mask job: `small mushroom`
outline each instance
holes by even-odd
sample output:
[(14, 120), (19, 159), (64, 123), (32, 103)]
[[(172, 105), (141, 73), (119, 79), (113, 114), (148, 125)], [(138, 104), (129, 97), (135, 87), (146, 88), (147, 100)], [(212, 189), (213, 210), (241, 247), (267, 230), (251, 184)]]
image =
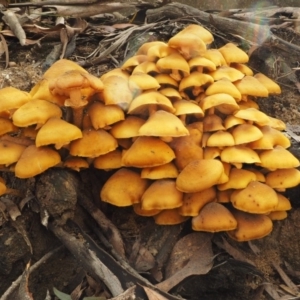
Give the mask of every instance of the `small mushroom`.
[(100, 195), (100, 199), (105, 202), (121, 207), (130, 206), (136, 203), (139, 203), (143, 194), (149, 186), (149, 181), (141, 178), (139, 173), (133, 171), (125, 168), (121, 168), (114, 173), (105, 183), (101, 190)]
[(235, 218), (229, 210), (222, 204), (215, 202), (210, 202), (205, 205), (200, 211), (200, 212), (197, 216), (192, 218), (192, 226), (193, 230), (199, 231), (214, 232), (226, 231), (235, 229), (237, 226), (237, 222)]
[(176, 185), (175, 180), (171, 179), (160, 179), (154, 181), (143, 194), (141, 200), (141, 208), (144, 210), (151, 210), (156, 209), (160, 210), (177, 208), (181, 206), (183, 202), (183, 193), (176, 189)]
[(241, 242), (246, 241), (263, 238), (271, 232), (273, 228), (273, 224), (271, 219), (267, 216), (262, 214), (255, 214), (244, 212), (237, 210), (232, 210), (232, 214), (237, 221), (237, 228), (226, 233), (233, 239)]

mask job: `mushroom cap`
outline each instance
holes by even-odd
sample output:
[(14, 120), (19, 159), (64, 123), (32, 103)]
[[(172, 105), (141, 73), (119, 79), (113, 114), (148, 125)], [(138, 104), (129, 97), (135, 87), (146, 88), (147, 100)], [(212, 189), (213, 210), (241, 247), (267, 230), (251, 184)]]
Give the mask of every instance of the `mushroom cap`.
[(227, 79), (223, 78), (213, 83), (206, 89), (205, 94), (208, 96), (215, 94), (221, 93), (225, 93), (230, 95), (237, 100), (241, 100), (242, 97), (240, 92), (232, 82)]
[(268, 149), (272, 149), (276, 146), (278, 145), (284, 148), (286, 148), (290, 147), (291, 143), (290, 139), (283, 134), (283, 133), (276, 129), (271, 127), (272, 126), (264, 126), (260, 128), (260, 130), (263, 135), (261, 138), (250, 143), (249, 146), (253, 149), (261, 149), (259, 150)]
[(162, 165), (161, 165), (154, 167), (143, 168), (141, 172), (141, 178), (145, 178), (154, 180), (158, 179), (169, 178), (177, 178), (177, 177), (179, 173), (177, 168), (173, 162), (169, 162), (169, 163)]
[(161, 94), (157, 91), (150, 91), (148, 92), (144, 92), (140, 95), (135, 98), (131, 103), (128, 110), (128, 114), (144, 114), (146, 113), (150, 105), (155, 105), (159, 108), (167, 111), (173, 113), (175, 110), (170, 100), (166, 97)]
[(139, 135), (138, 130), (139, 132), (140, 127), (146, 122), (145, 120), (135, 116), (127, 116), (126, 119), (115, 124), (114, 124), (110, 130), (110, 132), (115, 138), (120, 139), (135, 137)]
[(80, 129), (76, 126), (61, 119), (55, 118), (50, 118), (39, 130), (36, 136), (35, 142), (37, 147), (43, 146), (51, 144), (55, 144), (56, 149), (58, 149), (72, 141), (82, 137), (82, 133)]
[(18, 129), (13, 123), (11, 120), (4, 117), (0, 117), (0, 136), (5, 135), (3, 134), (9, 133), (14, 131), (18, 131)]
[(235, 208), (243, 211), (251, 213), (264, 214), (274, 210), (278, 204), (278, 198), (276, 193), (273, 188), (272, 188), (266, 184), (256, 181), (251, 181), (246, 188), (242, 189), (235, 190), (231, 195), (231, 202)]
[(191, 71), (199, 70), (199, 68), (202, 69), (210, 71), (212, 71), (216, 70), (216, 65), (210, 60), (202, 56), (196, 56), (198, 57), (191, 58), (188, 62), (189, 66)]
[(123, 78), (127, 80), (128, 80), (130, 75), (127, 71), (123, 70), (120, 68), (115, 68), (117, 69), (113, 69), (102, 75), (100, 78), (102, 81), (103, 83), (105, 79), (111, 76), (118, 76)]
[(254, 79), (255, 78), (262, 84), (266, 87), (270, 95), (271, 94), (279, 94), (281, 93), (281, 89), (280, 86), (271, 79), (265, 75), (261, 73), (258, 73), (254, 75)]
[(200, 102), (200, 107), (201, 107), (203, 111), (214, 107), (222, 113), (226, 114), (230, 114), (235, 112), (239, 110), (239, 107), (235, 100), (231, 95), (224, 93), (217, 93), (219, 94), (215, 94), (208, 96), (204, 97)]
[(273, 128), (281, 131), (286, 129), (286, 124), (282, 121), (276, 118), (275, 118), (268, 116), (269, 120), (269, 122), (270, 123), (266, 124)]
[(179, 91), (182, 91), (189, 88), (196, 87), (203, 87), (211, 84), (215, 81), (214, 80), (210, 75), (196, 71), (195, 71), (190, 74), (190, 75), (183, 78), (180, 82), (179, 87)]
[(0, 165), (4, 165), (7, 166), (14, 163), (18, 161), (22, 153), (25, 149), (26, 147), (25, 145), (21, 145), (10, 141), (0, 140)]
[(61, 159), (57, 151), (54, 150), (49, 147), (37, 147), (34, 145), (30, 145), (23, 151), (20, 157), (15, 166), (15, 173), (16, 177), (21, 178), (30, 178), (35, 176), (60, 163)]
[(123, 120), (125, 119), (125, 116), (123, 110), (117, 105), (105, 105), (102, 103), (97, 101), (97, 102), (92, 103), (88, 108), (88, 113), (90, 117), (90, 119), (94, 129), (104, 128), (107, 126)]
[(0, 196), (4, 195), (6, 193), (7, 189), (7, 188), (3, 179), (4, 178), (0, 178)]
[(183, 124), (181, 120), (173, 114), (170, 113), (163, 110), (158, 110), (152, 114), (149, 118), (140, 128), (138, 132), (140, 136), (148, 136), (171, 137), (176, 137), (189, 135), (189, 131)]
[(136, 55), (129, 58), (124, 62), (121, 68), (122, 70), (126, 70), (127, 71), (132, 72), (132, 71), (135, 67), (148, 60), (148, 59), (147, 55), (139, 54), (140, 55)]
[(109, 133), (102, 129), (94, 130), (96, 129), (86, 129), (82, 131), (82, 138), (75, 140), (70, 143), (70, 154), (73, 156), (92, 157), (96, 157), (107, 153), (116, 149), (118, 146), (116, 139)]
[(237, 210), (232, 210), (232, 214), (237, 221), (237, 229), (233, 230), (227, 232), (228, 235), (235, 240), (240, 241), (248, 241), (262, 238), (267, 235), (271, 232), (273, 228), (273, 224), (271, 220), (268, 216), (260, 214), (254, 214), (241, 211)]
[(66, 59), (61, 59), (52, 64), (51, 67), (44, 73), (43, 78), (48, 79), (55, 79), (60, 75), (66, 72), (74, 70), (77, 70), (84, 73), (88, 73), (87, 71), (76, 63), (70, 60)]
[(175, 154), (168, 144), (164, 142), (160, 139), (155, 137), (138, 137), (129, 149), (125, 151), (122, 157), (122, 164), (125, 166), (129, 166), (141, 168), (152, 167), (165, 164), (171, 162), (175, 158)]
[(140, 64), (133, 69), (132, 74), (139, 74), (144, 73), (149, 74), (153, 76), (154, 76), (159, 73), (159, 71), (157, 67), (155, 62), (148, 61), (144, 61), (144, 62)]
[(49, 81), (49, 88), (50, 92), (54, 95), (63, 95), (67, 97), (64, 103), (65, 106), (78, 107), (85, 106), (83, 105), (87, 104), (91, 96), (96, 93), (103, 90), (103, 85), (102, 81), (98, 78), (89, 73), (78, 70), (70, 70), (60, 75), (54, 80)]
[(279, 193), (277, 193), (278, 200), (278, 204), (274, 210), (275, 211), (286, 211), (291, 209), (292, 208), (291, 203), (289, 199), (283, 195)]
[(154, 77), (161, 86), (162, 87), (167, 87), (178, 88), (179, 84), (178, 82), (169, 75), (164, 73), (160, 74), (158, 74)]
[(148, 61), (151, 61), (156, 62), (161, 58), (163, 58), (175, 53), (178, 54), (180, 54), (174, 49), (169, 47), (168, 44), (164, 43), (162, 43), (154, 45), (148, 49), (147, 54)]
[(219, 157), (221, 153), (221, 149), (218, 147), (208, 147), (206, 145), (203, 151), (203, 158), (206, 159), (213, 159)]
[(44, 124), (49, 119), (53, 117), (60, 118), (62, 117), (62, 112), (60, 108), (56, 104), (49, 102), (45, 100), (41, 100), (37, 99), (38, 100), (32, 100), (26, 103), (19, 108), (15, 111), (12, 118), (14, 125), (21, 127), (27, 127), (34, 124)]
[(262, 84), (261, 84), (259, 80), (252, 76), (248, 76), (246, 75), (241, 79), (234, 82), (234, 84), (243, 96), (244, 95), (249, 95), (257, 97), (268, 97), (269, 93), (267, 88)]
[(154, 216), (158, 214), (158, 213), (162, 211), (157, 209), (149, 210), (145, 210), (141, 208), (141, 203), (137, 203), (133, 204), (133, 209), (136, 214), (141, 216), (148, 217)]
[(190, 24), (178, 33), (185, 35), (186, 33), (190, 33), (195, 35), (203, 40), (205, 44), (211, 44), (214, 40), (214, 38), (210, 31), (209, 31), (202, 26), (195, 24)]
[(266, 176), (266, 184), (275, 189), (282, 189), (294, 187), (300, 184), (300, 171), (294, 168), (289, 168), (285, 169), (278, 169), (274, 171), (269, 172)]
[(208, 74), (213, 77), (215, 81), (225, 78), (231, 81), (232, 82), (234, 82), (241, 79), (245, 76), (243, 73), (236, 69), (228, 66), (221, 66), (214, 71), (209, 72)]
[(203, 120), (203, 131), (206, 132), (216, 131), (220, 130), (224, 130), (225, 129), (222, 123), (223, 123), (223, 120), (218, 115), (214, 114), (209, 114), (205, 116)]
[(140, 177), (139, 173), (133, 171), (125, 168), (121, 168), (114, 173), (105, 183), (101, 190), (100, 195), (101, 200), (120, 207), (130, 206), (135, 203), (139, 203), (143, 194), (149, 185), (149, 181)]
[(263, 137), (263, 134), (259, 128), (254, 125), (250, 124), (242, 124), (238, 125), (231, 130), (231, 133), (234, 139), (236, 145), (249, 143), (254, 141), (258, 140)]
[(226, 148), (222, 150), (221, 155), (221, 159), (223, 162), (232, 163), (249, 163), (247, 164), (256, 163), (260, 163), (260, 159), (257, 153), (253, 150), (245, 146), (237, 145), (235, 146), (226, 147)]
[(235, 112), (234, 115), (236, 117), (246, 120), (251, 121), (261, 126), (269, 125), (269, 123), (270, 121), (268, 116), (264, 113), (255, 108), (248, 108), (244, 109), (241, 109)]
[(233, 137), (232, 134), (227, 131), (220, 130), (212, 133), (211, 134), (208, 138), (206, 144), (206, 146), (213, 147), (223, 147), (236, 145)]
[(245, 64), (239, 63), (231, 63), (230, 66), (238, 70), (244, 74), (245, 75), (249, 76), (253, 76), (253, 72), (252, 69)]
[(204, 190), (196, 193), (185, 193), (183, 196), (183, 201), (182, 206), (178, 209), (180, 214), (184, 216), (197, 216), (204, 205), (210, 202), (212, 202), (216, 200), (216, 191), (215, 187), (211, 187), (209, 188)]
[(299, 166), (300, 164), (299, 160), (290, 152), (284, 148), (280, 146), (276, 146), (274, 149), (268, 150), (263, 150), (259, 155), (261, 161), (258, 165), (262, 167), (266, 168), (270, 170), (280, 169), (291, 168), (295, 168)]
[(13, 87), (6, 87), (1, 89), (0, 90), (0, 112), (7, 111), (7, 110), (16, 109), (31, 100), (31, 96), (29, 93), (25, 92)]
[(228, 43), (218, 49), (221, 52), (227, 63), (229, 65), (232, 63), (247, 63), (249, 60), (249, 58), (247, 54), (242, 50), (232, 43)]
[(138, 74), (132, 74), (129, 78), (129, 87), (133, 94), (136, 95), (140, 94), (143, 90), (147, 90), (152, 89), (156, 90), (156, 89), (160, 88), (160, 85), (155, 78), (145, 73), (142, 73)]
[(218, 181), (222, 174), (224, 170), (223, 165), (220, 161), (212, 159), (198, 159), (192, 161), (187, 165), (185, 167), (178, 176), (176, 182), (177, 189), (184, 192), (189, 193), (199, 192), (209, 188), (215, 185)]
[(125, 78), (120, 76), (113, 75), (109, 77), (108, 77), (103, 80), (104, 87), (102, 92), (102, 96), (105, 104), (108, 105), (117, 105), (121, 107), (124, 111), (127, 111), (129, 106), (133, 99), (133, 94), (129, 86), (129, 80)]
[(244, 124), (246, 121), (243, 119), (237, 117), (233, 115), (229, 115), (225, 118), (224, 123), (225, 130), (226, 129), (228, 129), (232, 127), (237, 125)]
[(191, 136), (182, 137), (174, 139), (170, 144), (171, 147), (174, 151), (176, 157), (175, 159), (175, 163), (179, 171), (183, 170), (190, 162), (196, 159), (203, 159), (203, 150), (200, 146), (199, 144), (195, 143), (193, 136), (189, 135)]
[(178, 100), (173, 103), (173, 107), (175, 108), (175, 113), (174, 113), (176, 116), (190, 114), (194, 114), (199, 118), (203, 117), (204, 115), (204, 114), (201, 108), (196, 103), (192, 101), (182, 100)]
[(105, 154), (99, 156), (94, 159), (93, 164), (95, 168), (100, 169), (109, 170), (114, 169), (118, 169), (122, 167), (122, 154), (121, 150), (115, 149), (117, 150), (114, 150)]
[(193, 230), (199, 231), (216, 232), (231, 230), (235, 229), (237, 226), (237, 222), (231, 212), (222, 204), (215, 202), (210, 202), (205, 205), (200, 211), (198, 216), (192, 218), (192, 226)]
[(143, 194), (141, 200), (141, 206), (143, 210), (148, 210), (159, 209), (159, 210), (176, 208), (181, 206), (183, 201), (183, 193), (177, 190), (175, 180), (171, 179), (160, 179), (154, 181)]
[(136, 55), (147, 55), (149, 49), (154, 46), (159, 45), (166, 45), (166, 43), (161, 41), (150, 41), (152, 42), (147, 42), (141, 45), (137, 52), (136, 51)]
[(272, 221), (275, 221), (282, 220), (286, 219), (288, 215), (286, 211), (273, 211), (269, 213), (268, 216)]
[(224, 191), (217, 190), (217, 196), (216, 194), (217, 202), (220, 203), (230, 203), (231, 201), (230, 202), (230, 197), (232, 193), (235, 190), (231, 189), (226, 189), (228, 190), (222, 190)]
[(85, 169), (89, 168), (89, 164), (86, 159), (85, 159), (81, 157), (68, 157), (65, 161), (64, 159), (63, 165), (64, 167), (69, 168), (78, 172), (83, 169)]
[(154, 216), (155, 223), (159, 225), (174, 225), (182, 223), (188, 220), (188, 217), (181, 216), (178, 211), (178, 208), (173, 208), (175, 209), (169, 209), (161, 211), (161, 212)]
[(160, 93), (168, 98), (173, 102), (174, 101), (178, 101), (182, 99), (181, 95), (178, 90), (174, 89), (176, 88), (169, 87), (165, 87), (167, 88), (163, 88), (159, 90)]
[(167, 42), (170, 47), (175, 49), (181, 53), (185, 59), (189, 59), (203, 54), (206, 50), (206, 43), (200, 38), (198, 34), (196, 34), (186, 31), (183, 30), (178, 33), (174, 36)]
[[(167, 56), (160, 58), (156, 63), (157, 68), (158, 68), (161, 73), (166, 73), (166, 72), (170, 73), (170, 76), (176, 80), (181, 80), (181, 76), (176, 73), (178, 72), (182, 72), (184, 77), (189, 75), (190, 73), (190, 69), (188, 63), (184, 58), (183, 56), (178, 53), (174, 52)], [(173, 71), (177, 71), (177, 72), (173, 72)]]
[(229, 175), (229, 179), (227, 182), (218, 185), (218, 190), (223, 191), (223, 190), (234, 189), (239, 189), (246, 188), (251, 181), (257, 181), (256, 176), (253, 172), (243, 169), (231, 168)]
[(205, 52), (204, 52), (202, 56), (205, 58), (206, 58), (213, 62), (216, 66), (216, 67), (228, 65), (227, 64), (221, 52), (217, 49), (209, 49)]

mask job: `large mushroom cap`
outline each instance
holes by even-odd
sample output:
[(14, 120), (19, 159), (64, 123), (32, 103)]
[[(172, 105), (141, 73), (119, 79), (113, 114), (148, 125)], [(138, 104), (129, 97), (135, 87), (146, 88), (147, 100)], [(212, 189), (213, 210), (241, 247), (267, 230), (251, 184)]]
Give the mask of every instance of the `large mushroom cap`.
[(148, 136), (171, 137), (176, 137), (189, 135), (189, 131), (183, 124), (179, 118), (172, 114), (168, 112), (162, 110), (158, 110), (152, 114), (146, 122), (139, 128), (138, 132), (140, 136)]
[(15, 167), (15, 173), (16, 177), (23, 178), (30, 178), (35, 176), (60, 163), (61, 159), (57, 151), (54, 150), (49, 147), (36, 147), (35, 145), (31, 145), (26, 148), (22, 153)]
[(232, 210), (232, 214), (237, 221), (237, 228), (226, 233), (232, 238), (238, 241), (248, 241), (261, 238), (267, 235), (271, 232), (273, 228), (273, 224), (271, 220), (268, 216), (255, 214), (244, 212), (237, 210)]
[(35, 142), (37, 147), (43, 146), (51, 144), (55, 144), (56, 149), (58, 149), (72, 141), (82, 137), (82, 133), (80, 129), (76, 126), (65, 121), (61, 119), (55, 118), (50, 118), (40, 129), (37, 134)]
[(160, 179), (153, 182), (144, 193), (141, 199), (141, 206), (143, 210), (148, 210), (159, 209), (159, 210), (176, 208), (181, 206), (183, 198), (183, 193), (177, 190), (175, 180), (171, 179)]
[(139, 203), (143, 194), (149, 185), (148, 180), (140, 178), (140, 174), (128, 169), (122, 168), (117, 171), (107, 180), (102, 189), (100, 193), (100, 197), (102, 201), (107, 202), (116, 206), (124, 207), (125, 206), (130, 206), (135, 203)]
[(176, 182), (177, 189), (184, 192), (188, 193), (199, 192), (203, 190), (207, 189), (218, 183), (218, 181), (222, 174), (224, 170), (223, 165), (220, 161), (212, 159), (200, 159), (194, 160), (189, 163), (181, 172), (178, 176)]
[(16, 109), (31, 100), (31, 95), (26, 92), (24, 92), (13, 87), (6, 87), (1, 89), (0, 90), (0, 112), (7, 111), (7, 110)]
[(240, 210), (251, 213), (264, 214), (274, 210), (278, 204), (278, 198), (275, 191), (272, 188), (265, 184), (257, 181), (251, 181), (246, 188), (242, 189), (236, 190), (231, 194), (231, 201), (234, 207)]
[(138, 137), (135, 141), (131, 147), (127, 150), (125, 152), (122, 157), (122, 164), (125, 166), (129, 166), (141, 168), (147, 167), (151, 167), (165, 164), (171, 162), (175, 158), (175, 154), (168, 144), (164, 142), (160, 139), (155, 137)]
[(86, 129), (82, 131), (82, 138), (75, 140), (70, 143), (70, 154), (74, 156), (92, 157), (96, 157), (107, 153), (116, 149), (118, 146), (116, 139), (109, 133), (102, 129), (95, 130), (93, 129)]
[(27, 127), (34, 124), (38, 124), (39, 126), (45, 123), (49, 119), (53, 117), (61, 118), (62, 113), (61, 109), (57, 105), (52, 103), (45, 100), (31, 100), (23, 105), (15, 111), (12, 118), (14, 125), (21, 127)]

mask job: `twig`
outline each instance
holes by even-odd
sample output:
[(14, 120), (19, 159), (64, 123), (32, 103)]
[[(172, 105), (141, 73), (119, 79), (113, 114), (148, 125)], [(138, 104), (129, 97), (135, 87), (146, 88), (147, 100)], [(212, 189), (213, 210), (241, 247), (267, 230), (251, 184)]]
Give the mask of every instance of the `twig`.
[[(65, 247), (61, 246), (51, 251), (46, 254), (38, 261), (29, 268), (29, 274), (36, 270), (47, 260), (53, 255), (60, 251), (60, 250), (64, 248)], [(18, 287), (21, 282), (22, 278), (23, 275), (20, 275), (12, 284), (4, 293), (1, 297), (0, 300), (10, 300), (12, 299), (11, 296), (15, 291)]]

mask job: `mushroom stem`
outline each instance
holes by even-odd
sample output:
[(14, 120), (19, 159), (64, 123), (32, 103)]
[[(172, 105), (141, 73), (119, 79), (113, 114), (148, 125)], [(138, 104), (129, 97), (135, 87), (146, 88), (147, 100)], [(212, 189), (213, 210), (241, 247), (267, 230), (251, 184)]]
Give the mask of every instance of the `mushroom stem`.
[(148, 111), (149, 113), (149, 117), (154, 114), (157, 110), (157, 105), (155, 104), (151, 104), (150, 106), (149, 104)]
[(73, 124), (79, 128), (82, 129), (83, 114), (84, 108), (83, 106), (79, 107), (74, 107), (72, 108), (73, 118)]

